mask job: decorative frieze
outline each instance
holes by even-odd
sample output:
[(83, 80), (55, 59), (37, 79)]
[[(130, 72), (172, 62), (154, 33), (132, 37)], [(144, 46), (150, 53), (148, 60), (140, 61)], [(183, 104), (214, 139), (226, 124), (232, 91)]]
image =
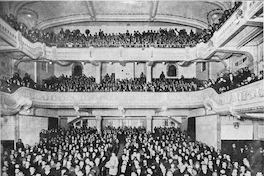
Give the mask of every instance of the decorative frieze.
[(217, 94), (213, 89), (209, 88), (204, 90), (193, 92), (138, 92), (48, 92), (35, 90), (23, 87), (18, 89), (17, 91), (11, 94), (0, 92), (1, 96), (1, 106), (5, 109), (15, 110), (17, 111), (22, 107), (28, 106), (26, 107), (57, 108), (74, 108), (78, 106), (78, 108), (92, 108), (96, 109), (105, 108), (118, 108), (121, 104), (124, 109), (135, 108), (147, 108), (152, 109), (161, 108), (165, 106), (169, 109), (176, 108), (181, 108), (192, 109), (206, 106), (217, 112), (236, 112), (237, 108), (241, 113), (242, 109), (248, 110), (263, 106), (264, 98), (264, 81), (262, 80), (243, 87), (238, 88), (222, 94)]

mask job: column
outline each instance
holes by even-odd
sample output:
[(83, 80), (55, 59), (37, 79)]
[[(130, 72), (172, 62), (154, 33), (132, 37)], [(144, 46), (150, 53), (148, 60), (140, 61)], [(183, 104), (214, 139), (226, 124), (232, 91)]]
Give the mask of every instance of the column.
[(133, 61), (133, 65), (132, 68), (133, 66), (132, 71), (132, 77), (134, 80), (135, 76), (135, 72), (136, 68), (135, 70), (136, 66), (136, 63), (134, 62)]
[(149, 66), (147, 62), (146, 65), (147, 63), (146, 67), (147, 66), (146, 80), (147, 82), (151, 82), (152, 78), (152, 67), (150, 64)]
[(259, 140), (258, 129), (258, 121), (254, 120), (253, 120), (252, 124), (253, 122), (253, 140)]
[(34, 62), (34, 82), (37, 83), (37, 62)]
[(219, 115), (217, 115), (217, 149), (220, 149), (221, 151), (221, 116)]
[(82, 129), (83, 125), (83, 119), (80, 119), (80, 126)]
[(95, 80), (96, 78), (96, 83), (98, 83), (98, 85), (101, 81), (101, 63), (100, 61), (96, 67), (96, 77)]
[(152, 132), (153, 128), (152, 130), (152, 121), (153, 117), (151, 116), (146, 116), (146, 128), (147, 132)]
[(102, 120), (103, 120), (101, 116), (97, 116), (95, 117), (96, 119), (96, 128), (99, 134), (101, 135), (102, 129)]
[(14, 143), (14, 147), (16, 150), (16, 142), (18, 142), (18, 140), (20, 137), (20, 128), (19, 115), (18, 114), (14, 116), (15, 120), (15, 130)]

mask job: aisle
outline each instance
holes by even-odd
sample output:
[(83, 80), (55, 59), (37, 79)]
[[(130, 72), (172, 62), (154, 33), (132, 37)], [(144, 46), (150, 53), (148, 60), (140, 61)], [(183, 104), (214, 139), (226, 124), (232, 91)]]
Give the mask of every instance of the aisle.
[(123, 151), (125, 146), (123, 142), (121, 143), (119, 143), (119, 150), (117, 154), (118, 159), (120, 159), (121, 155), (122, 157)]

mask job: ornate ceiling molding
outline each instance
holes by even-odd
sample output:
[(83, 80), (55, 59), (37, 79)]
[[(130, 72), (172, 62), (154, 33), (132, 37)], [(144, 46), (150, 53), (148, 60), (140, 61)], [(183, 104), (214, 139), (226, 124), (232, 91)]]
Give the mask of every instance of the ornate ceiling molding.
[(158, 14), (157, 14), (155, 18), (155, 21), (158, 22), (167, 22), (171, 23), (184, 25), (197, 28), (200, 29), (207, 29), (208, 25), (208, 24), (202, 21), (200, 21), (195, 19), (191, 19), (183, 17), (175, 16), (171, 16), (163, 14), (164, 15)]
[[(115, 21), (112, 16), (114, 15), (109, 13), (109, 17), (105, 17), (108, 16), (108, 15), (104, 14), (100, 14), (100, 16), (104, 15), (104, 19), (97, 19), (99, 14), (100, 13), (95, 10), (96, 9), (93, 1), (88, 1), (84, 3), (87, 7), (87, 11), (89, 15), (80, 17), (77, 17), (80, 15), (75, 15), (75, 17), (61, 17), (58, 19), (49, 19), (45, 21), (41, 21), (37, 26), (37, 28), (41, 29), (45, 29), (56, 26), (75, 23), (77, 22), (92, 21), (107, 21), (107, 19), (111, 21)], [(196, 20), (194, 19), (190, 19), (190, 22), (189, 20), (185, 18), (182, 20), (176, 19), (174, 20), (169, 18), (167, 19), (162, 19), (163, 17), (156, 19), (156, 17), (161, 15), (157, 15), (157, 11), (159, 6), (159, 1), (152, 1), (149, 9), (146, 9), (150, 11), (146, 13), (148, 17), (148, 18), (144, 20), (143, 21), (141, 17), (132, 17), (128, 18), (127, 19), (126, 14), (115, 14), (125, 18), (123, 20), (118, 17), (116, 17), (116, 21), (124, 21), (129, 20), (136, 21), (138, 21), (136, 20), (149, 22), (150, 21), (160, 21), (181, 24), (195, 27), (203, 29), (207, 27), (207, 24), (196, 24), (197, 22), (193, 24), (192, 23)], [(39, 2), (37, 1), (26, 1), (22, 2), (14, 2), (10, 8), (10, 12), (17, 16), (20, 10), (24, 7), (32, 3)], [(201, 1), (204, 3), (208, 3), (214, 5), (218, 8), (223, 9), (223, 10), (228, 9), (228, 4), (224, 2), (218, 1)], [(143, 14), (134, 14), (135, 16), (139, 16), (141, 15), (146, 16)], [(132, 16), (134, 15), (129, 15)], [(170, 16), (169, 14), (168, 17)], [(84, 18), (86, 19), (81, 19)]]
[(159, 1), (152, 1), (150, 8), (150, 21), (153, 21), (155, 19), (157, 12), (159, 4)]
[(216, 5), (223, 10), (226, 10), (230, 8), (229, 6), (226, 2), (222, 1), (203, 1), (203, 2), (212, 4)]
[(76, 23), (81, 22), (86, 22), (93, 21), (93, 17), (90, 16), (90, 14), (78, 14), (75, 16), (69, 16), (53, 19), (52, 19), (45, 21), (41, 22), (38, 24), (37, 24), (36, 28), (43, 30), (54, 27), (63, 25)]
[(17, 16), (20, 9), (21, 9), (25, 6), (29, 4), (31, 4), (39, 1), (21, 1), (23, 2), (14, 3), (12, 7), (10, 8), (10, 12), (15, 16)]

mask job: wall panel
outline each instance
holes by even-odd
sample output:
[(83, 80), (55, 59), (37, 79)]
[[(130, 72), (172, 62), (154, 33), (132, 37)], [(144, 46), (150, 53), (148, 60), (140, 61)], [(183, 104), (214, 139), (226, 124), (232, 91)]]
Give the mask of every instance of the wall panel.
[(3, 117), (0, 118), (2, 118), (1, 121), (1, 140), (15, 140), (15, 117), (13, 116), (7, 116)]
[(20, 137), (24, 143), (25, 144), (33, 145), (34, 144), (37, 142), (39, 142), (39, 135), (42, 129), (48, 129), (48, 118), (46, 117), (41, 117), (29, 116), (21, 115), (19, 116), (20, 120)]
[(217, 148), (217, 115), (208, 115), (210, 116), (206, 116), (196, 117), (196, 140), (199, 141), (200, 141), (210, 146)]

